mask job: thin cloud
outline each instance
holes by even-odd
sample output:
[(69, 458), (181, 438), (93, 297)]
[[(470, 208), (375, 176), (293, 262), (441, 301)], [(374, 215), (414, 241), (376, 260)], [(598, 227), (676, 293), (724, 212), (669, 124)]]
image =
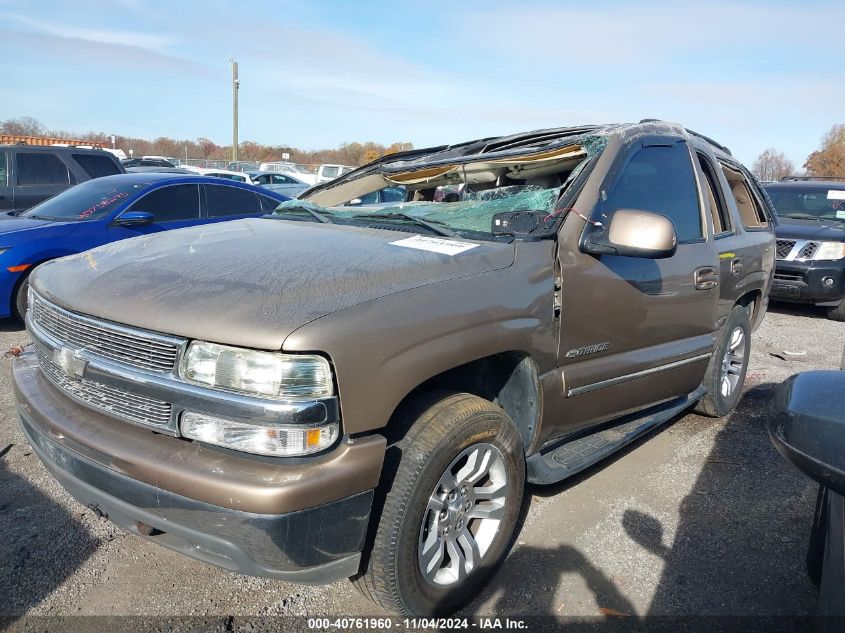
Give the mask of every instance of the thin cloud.
[(75, 27), (65, 23), (57, 24), (42, 20), (36, 20), (22, 14), (0, 14), (0, 18), (14, 22), (33, 29), (38, 33), (70, 39), (78, 39), (100, 44), (114, 44), (142, 48), (157, 52), (162, 51), (174, 43), (174, 38), (155, 34), (141, 32), (110, 29), (95, 29)]
[[(618, 6), (594, 5), (589, 8), (572, 8), (561, 6), (535, 6), (528, 10), (519, 5), (475, 11), (464, 6), (463, 15), (456, 16), (456, 22), (472, 23), (474, 27), (462, 41), (469, 46), (487, 50), (504, 47), (519, 54), (516, 58), (522, 62), (535, 55), (538, 65), (560, 59), (577, 72), (579, 65), (671, 65), (678, 62), (723, 63), (724, 56), (739, 55), (736, 61), (748, 61), (742, 56), (750, 52), (760, 56), (761, 50), (780, 51), (787, 47), (798, 55), (831, 48), (831, 38), (820, 37), (819, 24), (840, 24), (845, 18), (845, 6), (829, 4), (812, 11), (803, 5), (694, 4), (673, 6), (651, 2)], [(489, 33), (507, 33), (507, 39), (489, 37)]]
[(212, 70), (207, 65), (160, 53), (136, 46), (98, 42), (85, 39), (0, 29), (0, 41), (12, 49), (34, 51), (55, 55), (64, 60), (75, 59), (102, 66), (121, 67), (128, 69), (144, 68), (172, 72), (212, 74)]

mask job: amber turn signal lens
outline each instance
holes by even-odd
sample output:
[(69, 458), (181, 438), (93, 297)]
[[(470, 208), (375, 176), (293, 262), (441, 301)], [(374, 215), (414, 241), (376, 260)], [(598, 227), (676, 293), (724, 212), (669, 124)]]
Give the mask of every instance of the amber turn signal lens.
[(31, 264), (21, 264), (23, 265), (19, 265), (7, 267), (8, 272), (21, 272), (26, 270), (31, 267)]
[(310, 448), (319, 446), (321, 444), (322, 432), (321, 428), (312, 428), (307, 431), (306, 442), (306, 447)]

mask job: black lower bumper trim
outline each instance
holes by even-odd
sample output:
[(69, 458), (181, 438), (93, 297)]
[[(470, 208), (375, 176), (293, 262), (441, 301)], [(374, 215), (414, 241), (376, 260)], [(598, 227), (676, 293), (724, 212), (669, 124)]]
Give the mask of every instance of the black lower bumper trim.
[(325, 584), (353, 575), (358, 571), (372, 503), (373, 490), (331, 503), (302, 511), (280, 515), (254, 514), (211, 505), (184, 497), (132, 479), (85, 458), (53, 441), (38, 429), (19, 408), (19, 417), (23, 431), (37, 455), (56, 478), (78, 501), (129, 531), (194, 558), (247, 575), (270, 577), (301, 584)]

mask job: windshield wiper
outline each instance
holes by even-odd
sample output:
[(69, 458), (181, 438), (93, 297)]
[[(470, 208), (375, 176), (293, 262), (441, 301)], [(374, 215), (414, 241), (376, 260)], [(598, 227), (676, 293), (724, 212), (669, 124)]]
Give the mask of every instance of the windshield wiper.
[(448, 237), (461, 238), (456, 232), (438, 222), (427, 220), (404, 213), (394, 212), (381, 214), (360, 214), (355, 216), (351, 219), (374, 219), (403, 220), (426, 228), (438, 235)]
[(822, 222), (831, 220), (833, 218), (828, 218), (807, 214), (787, 215), (785, 214), (781, 216), (784, 217), (794, 219), (800, 219), (817, 221)]
[(295, 206), (291, 207), (287, 207), (281, 210), (277, 210), (271, 215), (275, 215), (279, 216), (290, 213), (303, 212), (308, 214), (317, 220), (322, 223), (332, 223), (332, 221), (329, 217), (304, 206)]

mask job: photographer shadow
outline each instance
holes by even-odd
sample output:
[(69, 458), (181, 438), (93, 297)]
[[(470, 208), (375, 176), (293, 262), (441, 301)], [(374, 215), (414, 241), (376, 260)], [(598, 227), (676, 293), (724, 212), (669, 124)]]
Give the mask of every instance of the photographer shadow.
[(63, 507), (37, 489), (25, 478), (9, 469), (6, 459), (12, 450), (29, 452), (28, 445), (10, 445), (0, 451), (0, 540), (3, 544), (0, 553), (0, 630), (7, 628), (47, 598), (69, 578), (99, 548), (99, 541), (90, 535), (86, 527)]

